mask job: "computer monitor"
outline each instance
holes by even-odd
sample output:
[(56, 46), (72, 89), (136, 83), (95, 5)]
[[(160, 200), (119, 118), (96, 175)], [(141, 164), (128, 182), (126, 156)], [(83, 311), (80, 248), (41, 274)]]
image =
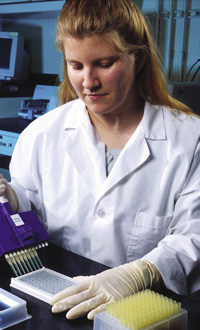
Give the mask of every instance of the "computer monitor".
[(168, 90), (170, 94), (170, 95), (189, 106), (196, 114), (200, 115), (200, 82), (170, 82), (168, 85)]
[(29, 57), (27, 53), (24, 48), (24, 37), (17, 32), (6, 32), (0, 31), (0, 81), (14, 81), (18, 82), (22, 81), (26, 81), (28, 76), (29, 70)]

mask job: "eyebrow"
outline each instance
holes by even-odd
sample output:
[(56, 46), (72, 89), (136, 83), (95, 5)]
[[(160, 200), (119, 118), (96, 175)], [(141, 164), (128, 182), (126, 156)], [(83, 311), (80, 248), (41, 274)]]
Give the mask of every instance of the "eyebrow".
[[(112, 56), (102, 57), (94, 59), (92, 62), (93, 63), (102, 62), (100, 61), (108, 60), (112, 60), (116, 61), (121, 57), (118, 55), (114, 55)], [(65, 58), (66, 61), (70, 63), (80, 63), (82, 62), (73, 59), (67, 58)]]

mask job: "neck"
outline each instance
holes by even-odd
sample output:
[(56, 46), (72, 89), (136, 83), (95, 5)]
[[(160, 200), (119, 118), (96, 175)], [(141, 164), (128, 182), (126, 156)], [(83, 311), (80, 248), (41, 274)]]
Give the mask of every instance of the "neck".
[(135, 131), (139, 124), (142, 118), (144, 110), (144, 101), (142, 100), (135, 108), (130, 111), (124, 111), (117, 114), (111, 114), (97, 115), (88, 109), (89, 116), (92, 123), (98, 133), (100, 138), (102, 142), (104, 142), (107, 148), (117, 148), (122, 149)]

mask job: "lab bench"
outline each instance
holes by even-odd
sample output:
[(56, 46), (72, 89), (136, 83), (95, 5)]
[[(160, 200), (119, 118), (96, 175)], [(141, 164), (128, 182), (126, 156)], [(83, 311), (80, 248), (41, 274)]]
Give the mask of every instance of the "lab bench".
[[(17, 295), (21, 298), (27, 301), (28, 312), (33, 318), (8, 328), (11, 330), (52, 330), (57, 329), (55, 330), (79, 329), (86, 330), (93, 329), (93, 322), (88, 320), (86, 316), (73, 320), (67, 320), (65, 316), (65, 312), (57, 314), (52, 314), (50, 305), (44, 302), (15, 289), (11, 289), (10, 286), (11, 277), (13, 277), (13, 273), (4, 258), (0, 258), (0, 287)], [(49, 246), (39, 250), (40, 257), (44, 266), (70, 277), (81, 275), (93, 275), (105, 270), (109, 267), (106, 266), (58, 247), (50, 244)], [(182, 307), (188, 311), (188, 330), (199, 330), (200, 318), (200, 291), (188, 297), (183, 297), (166, 290), (161, 293), (182, 303)]]

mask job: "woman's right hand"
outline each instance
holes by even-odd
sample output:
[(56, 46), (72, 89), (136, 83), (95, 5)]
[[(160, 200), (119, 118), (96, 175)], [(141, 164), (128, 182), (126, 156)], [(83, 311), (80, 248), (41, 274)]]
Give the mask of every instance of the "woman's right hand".
[(4, 193), (6, 196), (6, 189), (8, 184), (6, 179), (4, 178), (2, 174), (0, 174), (0, 195), (1, 197)]
[(15, 192), (8, 183), (6, 179), (4, 178), (2, 174), (0, 174), (0, 196), (5, 195), (9, 202), (11, 207), (12, 207), (13, 211), (16, 212), (18, 208), (18, 200), (17, 196)]

